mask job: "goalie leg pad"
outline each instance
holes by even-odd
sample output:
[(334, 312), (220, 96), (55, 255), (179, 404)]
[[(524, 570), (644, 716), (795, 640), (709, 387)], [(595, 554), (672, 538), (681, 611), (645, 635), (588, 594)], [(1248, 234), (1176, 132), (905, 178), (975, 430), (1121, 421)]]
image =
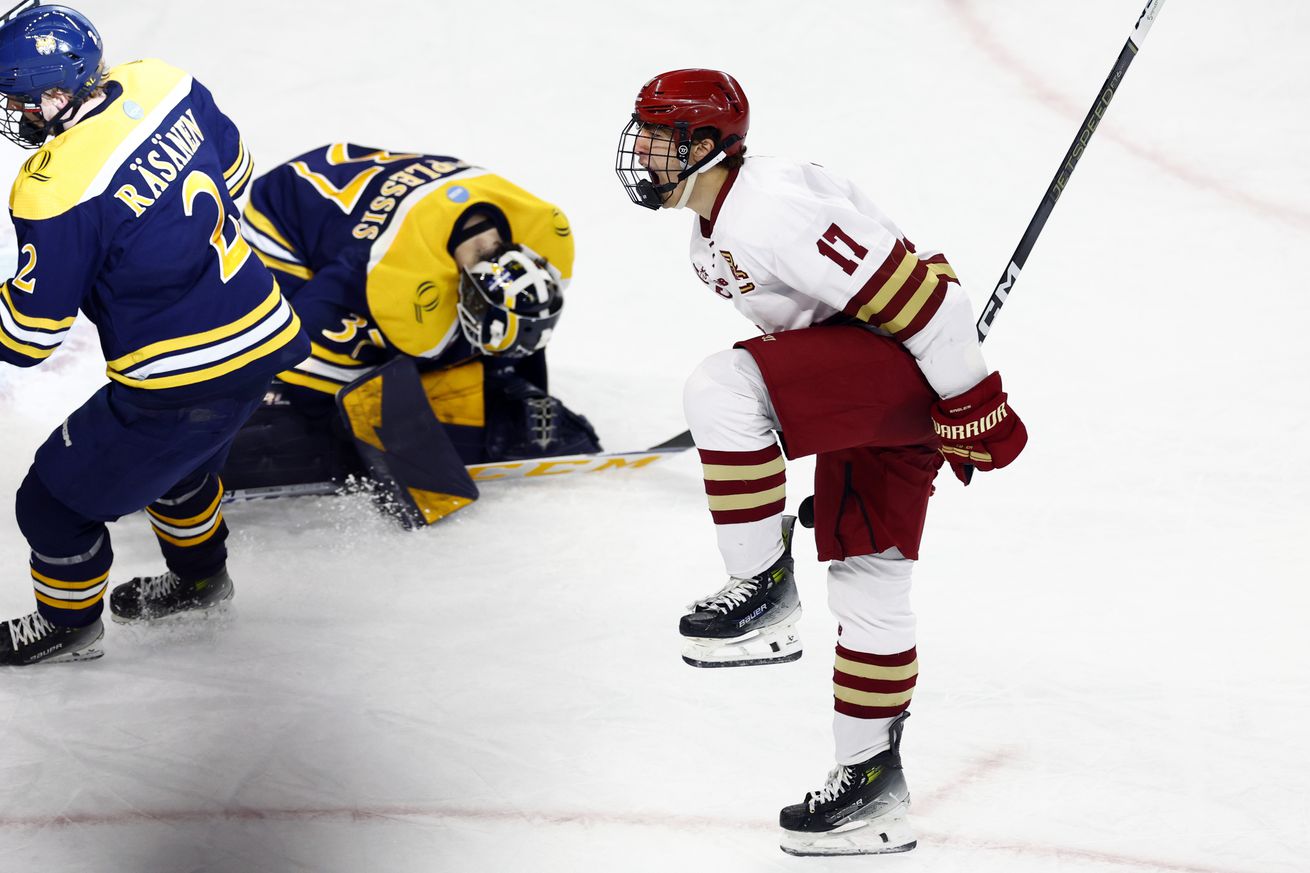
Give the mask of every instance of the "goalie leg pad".
[(356, 442), (356, 446), (370, 475), (378, 482), (385, 505), (406, 528), (426, 526), (474, 502), (480, 494), (441, 423), (436, 419), (413, 360), (399, 357), (339, 391), (337, 405)]

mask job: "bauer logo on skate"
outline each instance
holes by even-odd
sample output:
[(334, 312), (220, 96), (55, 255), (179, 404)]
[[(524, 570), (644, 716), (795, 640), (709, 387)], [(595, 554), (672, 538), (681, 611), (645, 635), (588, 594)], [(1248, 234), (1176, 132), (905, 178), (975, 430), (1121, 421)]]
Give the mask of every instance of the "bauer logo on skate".
[(993, 428), (1007, 417), (1008, 413), (1006, 403), (1001, 403), (996, 409), (981, 419), (976, 420), (963, 425), (943, 425), (934, 421), (934, 429), (940, 438), (958, 441), (980, 436)]

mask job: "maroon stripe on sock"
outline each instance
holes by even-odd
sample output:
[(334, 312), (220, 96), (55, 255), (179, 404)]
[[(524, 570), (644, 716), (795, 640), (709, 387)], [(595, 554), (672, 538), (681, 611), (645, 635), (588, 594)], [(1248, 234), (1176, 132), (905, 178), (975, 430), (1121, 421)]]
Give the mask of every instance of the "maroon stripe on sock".
[(781, 456), (781, 448), (776, 444), (759, 450), (745, 452), (717, 451), (702, 449), (698, 449), (702, 464), (715, 465), (740, 466), (753, 466), (769, 462)]
[(917, 676), (902, 680), (888, 680), (859, 677), (834, 670), (834, 683), (848, 689), (865, 692), (876, 693), (897, 693), (912, 689), (916, 686)]
[(886, 667), (904, 666), (914, 662), (917, 656), (915, 647), (904, 652), (891, 654), (874, 654), (858, 652), (847, 649), (839, 643), (836, 647), (836, 651), (839, 656), (855, 662)]
[(760, 479), (722, 480), (704, 480), (707, 496), (719, 496), (748, 494), (767, 491), (785, 484), (786, 476), (784, 472)]
[(710, 511), (715, 524), (736, 524), (760, 521), (782, 513), (785, 507), (785, 500), (781, 500), (763, 506), (740, 510)]

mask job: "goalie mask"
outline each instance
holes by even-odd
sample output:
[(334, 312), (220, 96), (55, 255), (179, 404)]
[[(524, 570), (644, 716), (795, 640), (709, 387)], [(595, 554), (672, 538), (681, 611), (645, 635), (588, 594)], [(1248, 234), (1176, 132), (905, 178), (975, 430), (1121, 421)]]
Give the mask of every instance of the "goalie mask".
[(509, 244), (462, 271), (459, 289), (458, 311), (462, 332), (475, 349), (486, 355), (514, 358), (525, 357), (544, 348), (559, 318), (563, 303), (563, 282), (557, 269), (526, 247)]

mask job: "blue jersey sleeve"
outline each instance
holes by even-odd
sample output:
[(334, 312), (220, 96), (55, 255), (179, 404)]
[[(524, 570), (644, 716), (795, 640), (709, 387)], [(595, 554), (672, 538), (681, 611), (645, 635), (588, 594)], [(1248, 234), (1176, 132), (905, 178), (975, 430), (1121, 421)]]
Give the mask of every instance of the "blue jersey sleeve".
[(60, 345), (74, 321), (84, 298), (92, 284), (101, 259), (97, 227), (86, 209), (74, 209), (56, 217), (37, 221), (14, 218), (19, 252), (17, 273), (0, 287), (0, 359), (19, 366), (32, 366), (43, 361)]
[(224, 182), (230, 196), (235, 201), (246, 191), (253, 176), (254, 165), (249, 152), (236, 126), (215, 104), (211, 92), (199, 82), (195, 82), (190, 95), (198, 116), (202, 118), (208, 132), (212, 131), (222, 161)]

